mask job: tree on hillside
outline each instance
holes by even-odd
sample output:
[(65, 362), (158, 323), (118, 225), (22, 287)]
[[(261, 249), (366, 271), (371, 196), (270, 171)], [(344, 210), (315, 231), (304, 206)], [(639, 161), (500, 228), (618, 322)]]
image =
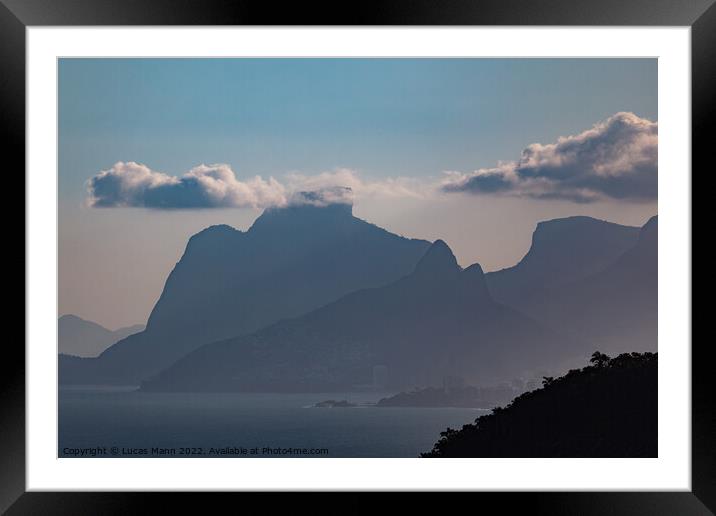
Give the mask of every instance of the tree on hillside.
[(593, 364), (598, 367), (603, 367), (609, 364), (611, 358), (607, 355), (596, 350), (592, 355), (590, 361)]
[(656, 457), (658, 452), (657, 353), (625, 353), (613, 358), (596, 351), (590, 359), (591, 365), (570, 371), (560, 378), (544, 377), (543, 387), (521, 394), (506, 406), (493, 409), (492, 413), (478, 418), (471, 424), (466, 424), (459, 430), (447, 429), (430, 452), (420, 455), (424, 457)]

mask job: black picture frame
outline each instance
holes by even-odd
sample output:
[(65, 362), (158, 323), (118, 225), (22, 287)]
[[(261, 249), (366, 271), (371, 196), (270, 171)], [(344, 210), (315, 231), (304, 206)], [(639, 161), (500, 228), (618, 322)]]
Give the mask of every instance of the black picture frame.
[[(207, 0), (0, 0), (0, 139), (7, 168), (5, 177), (18, 179), (25, 168), (25, 30), (27, 26), (61, 25), (520, 25), (691, 26), (692, 45), (692, 166), (707, 173), (716, 116), (714, 101), (716, 89), (716, 4), (711, 0), (405, 0), (380, 3), (281, 3), (249, 1)], [(11, 514), (139, 514), (161, 510), (205, 511), (208, 504), (225, 502), (239, 510), (254, 501), (273, 509), (284, 497), (256, 494), (214, 494), (209, 502), (206, 494), (146, 493), (25, 493), (25, 354), (19, 338), (5, 338), (3, 353), (4, 366), (0, 381), (0, 512)], [(714, 382), (711, 342), (693, 339), (692, 350), (692, 492), (471, 493), (466, 501), (476, 509), (494, 506), (507, 513), (523, 510), (533, 513), (564, 514), (709, 514), (716, 510), (716, 418), (713, 400)], [(341, 512), (371, 512), (384, 503), (375, 500), (376, 494), (352, 493), (350, 501), (340, 501)], [(304, 503), (313, 510), (332, 505), (306, 501), (307, 493), (290, 500), (291, 507)], [(421, 509), (445, 510), (444, 501), (420, 498)], [(16, 210), (6, 220), (19, 231)], [(6, 265), (6, 277), (20, 277)], [(16, 252), (8, 264), (20, 262)]]

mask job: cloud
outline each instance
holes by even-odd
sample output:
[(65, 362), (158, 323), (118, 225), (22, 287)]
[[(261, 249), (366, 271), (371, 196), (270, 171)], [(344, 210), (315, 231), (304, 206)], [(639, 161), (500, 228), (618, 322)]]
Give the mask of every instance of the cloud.
[(261, 209), (301, 204), (322, 205), (339, 203), (352, 204), (354, 200), (373, 198), (394, 199), (438, 199), (443, 193), (464, 192), (475, 194), (507, 195), (540, 199), (558, 199), (584, 203), (606, 199), (620, 199), (634, 201), (649, 201), (657, 199), (657, 170), (658, 124), (639, 117), (632, 113), (620, 112), (577, 135), (561, 137), (553, 144), (532, 144), (523, 150), (519, 160), (498, 163), (496, 167), (479, 169), (473, 172), (446, 172), (442, 180), (401, 177), (368, 179), (349, 169), (342, 168), (314, 175), (288, 173), (280, 180), (258, 176), (240, 181), (228, 164), (198, 165), (179, 177), (152, 170), (145, 165), (133, 162), (119, 162), (107, 170), (100, 172), (88, 180), (88, 205), (95, 207), (143, 207), (156, 209), (246, 207)]
[(93, 207), (142, 207), (158, 209), (248, 207), (260, 209), (302, 204), (323, 205), (340, 203), (352, 204), (354, 199), (371, 197), (420, 198), (428, 194), (429, 189), (417, 181), (406, 178), (391, 178), (373, 181), (363, 179), (354, 170), (340, 169), (311, 176), (295, 173), (287, 174), (283, 182), (270, 177), (267, 181), (258, 176), (245, 181), (238, 180), (230, 167), (224, 164), (200, 165), (179, 177), (152, 170), (145, 165), (133, 162), (118, 162), (112, 168), (100, 172), (88, 180), (88, 204)]
[(620, 199), (638, 201), (648, 201), (657, 199), (657, 168), (658, 124), (628, 112), (620, 112), (577, 135), (561, 137), (553, 144), (532, 144), (523, 150), (519, 161), (499, 162), (496, 167), (481, 169), (470, 173), (448, 172), (442, 184), (443, 192), (466, 192), (476, 194), (501, 194), (543, 199), (564, 199), (576, 202), (589, 202), (604, 199)]
[(431, 185), (414, 178), (401, 177), (372, 180), (363, 178), (356, 172), (350, 169), (340, 168), (333, 171), (309, 176), (297, 173), (290, 173), (286, 175), (286, 183), (289, 190), (321, 191), (319, 190), (348, 188), (355, 199), (368, 198), (410, 198), (419, 199), (429, 197), (434, 190)]
[(347, 204), (352, 205), (354, 196), (351, 187), (336, 186), (334, 187), (327, 187), (314, 190), (303, 191), (299, 191), (292, 193), (288, 203), (293, 206), (300, 205), (325, 206), (336, 204)]
[(100, 172), (88, 181), (89, 205), (95, 207), (142, 207), (162, 209), (181, 208), (258, 207), (280, 206), (287, 204), (287, 194), (284, 187), (279, 182), (272, 178), (265, 180), (257, 176), (246, 181), (239, 181), (228, 165), (199, 165), (180, 177), (176, 177), (152, 170), (145, 165), (133, 162), (118, 162), (112, 168)]

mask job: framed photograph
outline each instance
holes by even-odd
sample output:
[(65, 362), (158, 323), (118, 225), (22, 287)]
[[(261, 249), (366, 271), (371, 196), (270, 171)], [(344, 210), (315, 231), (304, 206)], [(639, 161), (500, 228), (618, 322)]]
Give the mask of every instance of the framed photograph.
[[(4, 480), (0, 508), (9, 514), (148, 513), (147, 492), (159, 491), (165, 511), (174, 492), (351, 491), (358, 511), (365, 493), (379, 491), (472, 491), (477, 503), (547, 514), (708, 514), (716, 508), (713, 387), (707, 344), (692, 338), (692, 167), (704, 168), (716, 86), (716, 10), (711, 1), (555, 2), (398, 2), (351, 16), (313, 8), (259, 9), (257, 3), (64, 2), (1, 0), (3, 129), (13, 170), (25, 170), (25, 348), (9, 340), (3, 389), (0, 461)], [(207, 501), (181, 499), (181, 508), (201, 510)]]

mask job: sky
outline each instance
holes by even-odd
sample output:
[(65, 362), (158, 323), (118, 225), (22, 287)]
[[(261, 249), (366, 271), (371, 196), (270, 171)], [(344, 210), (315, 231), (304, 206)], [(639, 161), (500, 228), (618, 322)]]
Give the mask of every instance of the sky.
[(488, 271), (514, 265), (528, 249), (532, 231), (540, 220), (580, 214), (637, 226), (656, 213), (657, 67), (656, 59), (61, 59), (59, 63), (59, 312), (75, 314), (112, 328), (145, 322), (171, 270), (181, 256), (189, 236), (211, 224), (224, 223), (246, 230), (264, 208), (296, 203), (298, 192), (348, 186), (355, 215), (405, 236), (446, 240), (463, 266), (478, 262)]

